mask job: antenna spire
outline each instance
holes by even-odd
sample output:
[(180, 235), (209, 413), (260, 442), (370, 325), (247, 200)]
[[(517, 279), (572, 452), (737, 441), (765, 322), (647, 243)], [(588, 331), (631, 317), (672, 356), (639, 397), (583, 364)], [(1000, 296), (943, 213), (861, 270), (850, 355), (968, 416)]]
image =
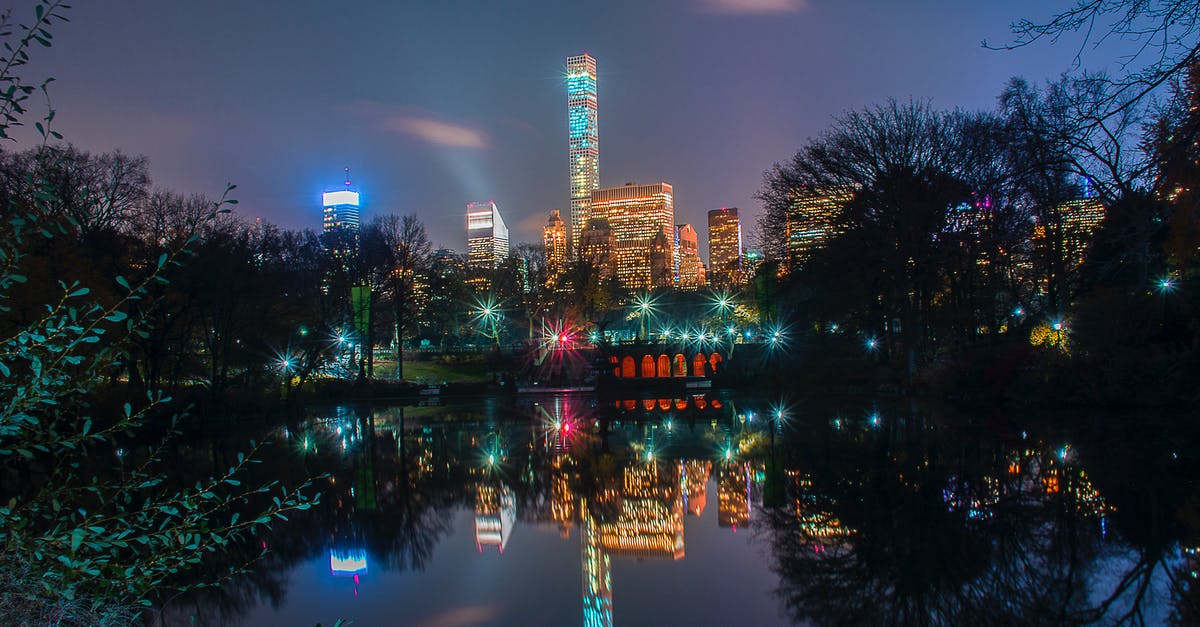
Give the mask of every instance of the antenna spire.
[(350, 173), (350, 169), (351, 168), (347, 167), (344, 169), (345, 173), (345, 186), (349, 189), (351, 185)]

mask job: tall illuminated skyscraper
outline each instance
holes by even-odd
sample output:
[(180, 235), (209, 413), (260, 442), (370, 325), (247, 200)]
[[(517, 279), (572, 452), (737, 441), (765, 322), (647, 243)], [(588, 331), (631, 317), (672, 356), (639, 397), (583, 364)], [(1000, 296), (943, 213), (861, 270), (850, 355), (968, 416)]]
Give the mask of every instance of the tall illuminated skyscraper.
[(495, 203), (492, 201), (467, 203), (468, 265), (475, 270), (488, 270), (497, 268), (509, 255), (509, 239), (508, 230)]
[(709, 254), (708, 279), (710, 283), (723, 287), (727, 287), (739, 284), (744, 280), (741, 227), (737, 207), (723, 208), (708, 211), (708, 232)]
[(698, 247), (698, 234), (693, 226), (689, 224), (681, 224), (676, 231), (676, 255), (678, 259), (678, 275), (677, 286), (683, 290), (697, 290), (705, 285), (705, 270), (700, 258)]
[(567, 260), (567, 236), (565, 226), (558, 210), (552, 210), (547, 223), (543, 230), (543, 239), (547, 285), (556, 285), (559, 277), (566, 270)]
[[(599, 189), (592, 193), (589, 208), (592, 217), (605, 220), (611, 229), (616, 242), (617, 272), (618, 281), (627, 289), (644, 289), (651, 286), (651, 269), (650, 258), (651, 246), (656, 236), (662, 233), (672, 234), (674, 229), (673, 188), (669, 183), (661, 182), (647, 185), (630, 184), (618, 187)], [(666, 246), (672, 250), (668, 251), (667, 259), (673, 258), (673, 238), (668, 234)]]
[(348, 231), (357, 234), (360, 224), (360, 197), (359, 192), (351, 190), (351, 182), (349, 176), (349, 168), (346, 169), (345, 189), (325, 192), (322, 194), (323, 214), (323, 233), (331, 233), (337, 231)]
[(589, 205), (591, 194), (599, 188), (598, 110), (597, 101), (597, 70), (596, 59), (585, 53), (580, 55), (568, 56), (566, 72), (568, 108), (571, 250), (577, 255), (580, 236), (589, 218)]

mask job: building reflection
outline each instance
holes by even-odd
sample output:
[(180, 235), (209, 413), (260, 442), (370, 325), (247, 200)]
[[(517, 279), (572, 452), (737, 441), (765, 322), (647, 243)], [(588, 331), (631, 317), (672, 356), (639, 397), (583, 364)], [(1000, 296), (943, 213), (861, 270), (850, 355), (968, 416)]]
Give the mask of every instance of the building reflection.
[[(366, 420), (347, 410), (307, 421), (286, 434), (291, 450), (314, 468), (332, 468), (319, 508), (319, 535), (295, 551), (328, 560), (330, 582), (396, 570), (420, 570), (465, 510), (472, 509), (476, 548), (504, 553), (523, 550), (521, 541), (509, 545), (515, 529), (523, 524), (556, 531), (568, 552), (578, 528), (581, 608), (584, 625), (613, 625), (615, 560), (687, 560), (685, 522), (735, 530), (753, 526), (755, 540), (767, 543), (784, 605), (797, 622), (860, 624), (927, 622), (930, 615), (964, 619), (981, 616), (973, 605), (995, 590), (1015, 590), (1030, 597), (1006, 608), (996, 621), (1020, 624), (1027, 608), (1050, 607), (1083, 581), (1113, 534), (1110, 529), (1137, 514), (1128, 508), (1118, 511), (1112, 489), (1114, 476), (1084, 462), (1082, 451), (1033, 439), (948, 448), (932, 428), (913, 429), (909, 435), (888, 434), (876, 422), (822, 417), (787, 433), (726, 403), (652, 399), (587, 402), (577, 397), (554, 397), (501, 421), (495, 408), (379, 411)], [(1183, 554), (1187, 574), (1200, 570), (1200, 550), (1189, 548)], [(1055, 552), (1068, 541), (1080, 545), (1079, 552)], [(706, 508), (710, 489), (716, 489), (716, 508)]]
[(722, 528), (730, 528), (736, 531), (739, 526), (744, 527), (749, 526), (750, 516), (750, 493), (751, 477), (750, 464), (746, 462), (725, 462), (720, 466), (718, 478), (718, 525)]
[(476, 486), (475, 497), (475, 534), (476, 544), (481, 552), (485, 546), (495, 546), (502, 554), (511, 535), (516, 516), (515, 502), (512, 490), (508, 486), (482, 483)]

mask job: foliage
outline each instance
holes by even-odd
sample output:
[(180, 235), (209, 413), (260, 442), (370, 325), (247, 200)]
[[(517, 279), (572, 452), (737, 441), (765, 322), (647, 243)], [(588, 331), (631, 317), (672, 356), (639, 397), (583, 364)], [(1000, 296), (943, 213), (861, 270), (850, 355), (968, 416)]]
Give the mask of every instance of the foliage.
[[(43, 256), (52, 247), (80, 242), (120, 221), (130, 198), (139, 196), (138, 161), (115, 156), (90, 162), (73, 150), (45, 143), (34, 154), (40, 166), (23, 174), (23, 194), (6, 194), (0, 243), (0, 310), (10, 317), (0, 341), (0, 541), (6, 575), (23, 568), (34, 584), (20, 591), (6, 590), (6, 606), (52, 607), (81, 598), (103, 617), (111, 609), (149, 602), (151, 595), (184, 583), (180, 576), (209, 556), (295, 510), (308, 509), (307, 483), (290, 489), (273, 483), (244, 486), (240, 479), (258, 446), (222, 472), (189, 486), (173, 484), (165, 455), (176, 418), (168, 421), (168, 435), (145, 451), (135, 445), (171, 399), (160, 392), (152, 392), (137, 406), (128, 402), (115, 416), (93, 410), (87, 400), (98, 384), (120, 372), (132, 342), (150, 338), (151, 320), (137, 312), (153, 306), (157, 286), (167, 285), (200, 240), (195, 232), (184, 234), (134, 273), (116, 275), (110, 285), (88, 285), (67, 277), (74, 267), (57, 268)], [(62, 19), (63, 3), (37, 3), (33, 26), (11, 27), (6, 15), (3, 29), (8, 57), (0, 66), (0, 83), (10, 86), (0, 97), (3, 136), (25, 113), (24, 100), (31, 91), (12, 72), (28, 59), (26, 48), (33, 42), (49, 46), (48, 26)], [(99, 181), (111, 174), (131, 186), (64, 186), (62, 173), (89, 169), (88, 163), (99, 164)], [(216, 220), (234, 201), (223, 198), (207, 208), (200, 220)], [(59, 136), (48, 128), (50, 113), (35, 126), (46, 142)], [(31, 291), (28, 267), (38, 267), (41, 284)], [(40, 308), (30, 307), (39, 295), (52, 295)], [(82, 195), (65, 197), (65, 188), (85, 191)], [(114, 222), (101, 227), (98, 216)]]

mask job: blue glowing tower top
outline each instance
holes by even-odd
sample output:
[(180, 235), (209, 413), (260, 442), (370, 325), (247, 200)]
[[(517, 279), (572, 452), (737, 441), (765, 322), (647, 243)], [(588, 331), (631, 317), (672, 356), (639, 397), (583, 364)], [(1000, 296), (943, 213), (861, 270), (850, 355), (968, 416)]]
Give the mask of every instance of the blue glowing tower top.
[(568, 108), (571, 246), (572, 251), (578, 251), (580, 236), (588, 220), (588, 209), (591, 193), (599, 188), (598, 110), (597, 101), (597, 61), (588, 53), (567, 57), (566, 75)]
[(346, 231), (358, 233), (360, 224), (360, 197), (359, 192), (351, 190), (351, 183), (349, 175), (349, 168), (346, 168), (345, 189), (325, 192), (322, 194), (323, 210), (323, 232)]

